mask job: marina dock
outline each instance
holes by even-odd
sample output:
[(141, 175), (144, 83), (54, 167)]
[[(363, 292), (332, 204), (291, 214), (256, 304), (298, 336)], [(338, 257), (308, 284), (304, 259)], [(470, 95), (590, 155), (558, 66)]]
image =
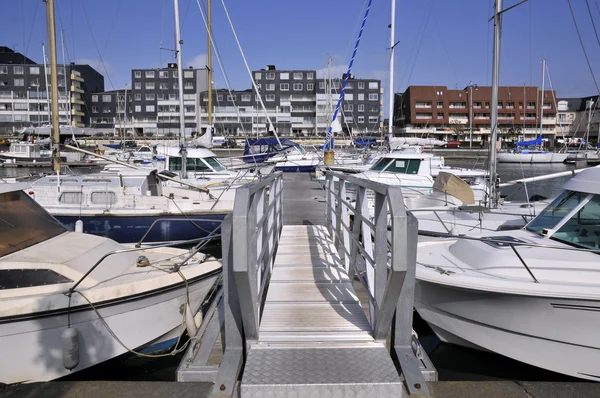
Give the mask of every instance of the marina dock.
[[(179, 371), (189, 369), (182, 382), (59, 381), (0, 387), (0, 397), (86, 397), (91, 398), (118, 397), (207, 397), (213, 395), (268, 396), (370, 396), (495, 397), (600, 397), (600, 385), (593, 383), (520, 382), (516, 381), (468, 382), (430, 381), (435, 377), (427, 358), (405, 350), (412, 325), (411, 283), (410, 264), (410, 243), (411, 223), (399, 209), (391, 209), (392, 218), (406, 220), (392, 225), (392, 230), (398, 233), (404, 228), (404, 247), (392, 247), (398, 257), (391, 262), (390, 284), (382, 284), (380, 265), (385, 263), (387, 272), (387, 251), (378, 250), (384, 228), (374, 220), (362, 220), (363, 230), (343, 227), (349, 216), (347, 206), (334, 206), (337, 201), (345, 202), (345, 192), (335, 191), (331, 183), (326, 191), (308, 174), (295, 173), (268, 180), (247, 189), (244, 201), (224, 224), (223, 240), (224, 286), (221, 302), (213, 304), (200, 331), (204, 337), (185, 356)], [(361, 245), (351, 244), (353, 237), (374, 233), (373, 247), (360, 238)], [(371, 278), (379, 283), (365, 289), (359, 280)], [(382, 203), (383, 195), (397, 195), (397, 192), (378, 193), (377, 203)], [(361, 187), (357, 195), (366, 199), (366, 187)], [(360, 198), (353, 213), (360, 219)]]

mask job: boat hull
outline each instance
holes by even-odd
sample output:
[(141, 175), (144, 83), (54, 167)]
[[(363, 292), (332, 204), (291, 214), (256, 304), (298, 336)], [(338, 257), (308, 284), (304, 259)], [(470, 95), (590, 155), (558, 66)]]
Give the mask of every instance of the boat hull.
[(544, 153), (497, 153), (497, 162), (500, 163), (562, 163), (566, 160), (569, 155), (568, 153), (557, 153), (548, 152)]
[(137, 243), (151, 226), (154, 221), (158, 220), (144, 239), (144, 243), (170, 242), (185, 241), (206, 237), (214, 231), (217, 236), (218, 230), (226, 213), (217, 214), (149, 216), (129, 215), (53, 215), (68, 229), (74, 232), (76, 220), (83, 220), (83, 232), (112, 239), (120, 243)]
[(449, 343), (488, 350), (534, 366), (579, 378), (600, 381), (600, 344), (597, 338), (597, 331), (600, 327), (600, 301), (524, 296), (458, 288), (426, 281), (418, 280), (415, 295), (415, 307), (422, 318), (428, 322), (441, 340)]
[(278, 164), (275, 168), (276, 171), (289, 172), (315, 172), (316, 168), (316, 164), (305, 165), (293, 164), (284, 164), (280, 165)]
[[(32, 316), (13, 319), (0, 319), (0, 349), (6, 359), (0, 362), (0, 383), (14, 383), (46, 381), (58, 378), (84, 369), (128, 352), (111, 335), (91, 307), (86, 305), (84, 309), (78, 308), (72, 309), (69, 315), (65, 309), (49, 312), (39, 312)], [(167, 286), (157, 291), (144, 293), (135, 297), (128, 297), (115, 302), (98, 303), (96, 308), (106, 323), (126, 347), (133, 349), (141, 349), (150, 343), (154, 344), (163, 336), (170, 336), (182, 329), (183, 317), (179, 309), (186, 303), (186, 284), (180, 283), (175, 286)], [(61, 334), (69, 324), (78, 331), (79, 353), (79, 364), (71, 372), (63, 367)], [(199, 311), (202, 301), (217, 279), (217, 273), (212, 273), (189, 281), (188, 288), (192, 313)]]

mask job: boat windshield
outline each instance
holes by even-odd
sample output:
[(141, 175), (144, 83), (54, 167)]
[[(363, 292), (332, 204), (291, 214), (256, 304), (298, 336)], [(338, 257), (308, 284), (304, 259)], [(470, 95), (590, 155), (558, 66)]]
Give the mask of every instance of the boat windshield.
[(14, 191), (0, 194), (0, 258), (7, 255), (34, 245), (66, 232), (66, 229), (23, 191)]
[(574, 191), (566, 190), (560, 195), (535, 218), (526, 226), (526, 230), (540, 234), (541, 234), (544, 229), (554, 229), (561, 220), (581, 203), (587, 196), (587, 194)]
[(299, 145), (296, 145), (292, 148), (294, 148), (303, 155), (307, 152), (306, 151), (303, 147)]
[(382, 158), (369, 170), (376, 171), (382, 171), (388, 164), (391, 160), (392, 159), (386, 158)]
[(551, 237), (551, 239), (575, 246), (587, 249), (600, 249), (600, 195), (595, 195), (586, 203), (569, 219), (565, 222), (560, 227)]
[(218, 161), (216, 157), (207, 157), (209, 158), (204, 158), (205, 162), (209, 164), (215, 171), (219, 172), (225, 170), (225, 167)]

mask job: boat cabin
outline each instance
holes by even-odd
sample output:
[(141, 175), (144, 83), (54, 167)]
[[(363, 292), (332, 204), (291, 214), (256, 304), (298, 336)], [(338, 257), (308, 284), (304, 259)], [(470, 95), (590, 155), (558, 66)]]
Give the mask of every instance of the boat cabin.
[(526, 225), (525, 229), (553, 240), (580, 248), (600, 250), (600, 168), (596, 167), (582, 171), (565, 184), (565, 191), (560, 195), (534, 219)]
[[(215, 154), (207, 149), (199, 148), (188, 148), (187, 151), (186, 167), (188, 173), (217, 174), (227, 174), (228, 170), (220, 162)], [(162, 147), (157, 149), (158, 156), (164, 156), (165, 165), (164, 167), (166, 171), (177, 173), (182, 170), (182, 158), (178, 147)]]
[(16, 143), (11, 143), (9, 151), (13, 157), (32, 158), (41, 158), (41, 145), (36, 143), (22, 142)]

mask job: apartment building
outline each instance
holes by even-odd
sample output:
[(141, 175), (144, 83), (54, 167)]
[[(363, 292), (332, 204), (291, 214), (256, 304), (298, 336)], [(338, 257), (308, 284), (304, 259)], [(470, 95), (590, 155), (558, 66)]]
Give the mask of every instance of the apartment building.
[[(394, 113), (395, 133), (412, 136), (428, 136), (440, 139), (468, 141), (471, 133), (469, 126), (472, 126), (473, 142), (485, 141), (489, 139), (490, 129), (491, 87), (473, 85), (464, 89), (449, 89), (445, 86), (409, 86), (405, 92), (395, 96)], [(540, 121), (543, 122), (542, 134), (552, 142), (555, 138), (557, 121), (556, 96), (553, 90), (545, 90), (542, 97), (539, 87), (503, 86), (499, 88), (497, 108), (499, 133), (502, 139), (516, 141), (533, 139), (540, 133)]]
[(598, 111), (599, 103), (599, 95), (580, 98), (564, 98), (558, 99), (557, 126), (557, 136), (566, 138), (583, 139), (588, 138), (588, 140), (594, 143), (598, 143), (600, 130), (600, 112)]
[[(39, 64), (22, 54), (18, 53), (7, 47), (0, 47), (0, 132), (13, 132), (25, 127), (40, 126), (50, 123), (49, 111), (50, 103), (49, 95), (50, 83), (50, 71), (49, 67), (45, 70), (43, 63)], [(89, 124), (90, 120), (91, 92), (104, 91), (104, 77), (89, 65), (77, 65), (72, 63), (65, 65), (58, 65), (59, 113), (59, 121), (61, 125), (71, 125), (77, 127), (83, 127)]]

